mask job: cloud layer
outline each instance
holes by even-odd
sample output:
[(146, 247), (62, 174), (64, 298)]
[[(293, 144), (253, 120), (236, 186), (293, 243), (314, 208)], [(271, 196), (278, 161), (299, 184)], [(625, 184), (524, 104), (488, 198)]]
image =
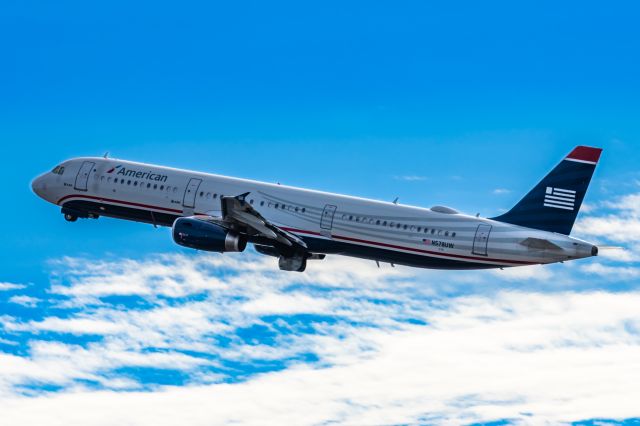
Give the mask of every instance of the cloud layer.
[(277, 272), (274, 259), (248, 253), (237, 255), (181, 254), (149, 256), (138, 260), (113, 258), (105, 260), (65, 258), (53, 261), (49, 290), (37, 298), (21, 285), (4, 286), (5, 303), (36, 314), (27, 315), (11, 309), (1, 316), (0, 339), (0, 409), (7, 424), (207, 424), (466, 424), (495, 421), (529, 424), (569, 422), (595, 418), (624, 419), (639, 417), (640, 343), (640, 293), (634, 248), (624, 236), (601, 234), (609, 216), (637, 224), (638, 213), (633, 196), (596, 208), (576, 226), (584, 237), (625, 245), (628, 255), (552, 266), (476, 272), (438, 272), (376, 266), (371, 262), (336, 257), (312, 264), (306, 274)]

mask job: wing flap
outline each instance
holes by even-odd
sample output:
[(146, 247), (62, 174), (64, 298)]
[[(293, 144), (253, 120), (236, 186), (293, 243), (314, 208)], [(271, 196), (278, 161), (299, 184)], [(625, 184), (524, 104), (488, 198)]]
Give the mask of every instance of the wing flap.
[(269, 222), (246, 201), (246, 196), (250, 193), (246, 193), (234, 197), (230, 196), (222, 197), (221, 201), (222, 207), (222, 216), (224, 221), (240, 227), (248, 228), (247, 230), (290, 247), (294, 247), (306, 251), (307, 247), (306, 243), (300, 238), (293, 234)]

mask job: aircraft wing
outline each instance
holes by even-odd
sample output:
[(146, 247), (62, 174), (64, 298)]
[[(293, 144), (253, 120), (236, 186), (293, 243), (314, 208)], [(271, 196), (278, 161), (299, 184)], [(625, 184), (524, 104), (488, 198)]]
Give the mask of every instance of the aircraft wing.
[(287, 246), (303, 251), (307, 251), (307, 246), (304, 241), (295, 235), (269, 222), (246, 201), (246, 196), (250, 193), (247, 193), (236, 196), (226, 196), (221, 198), (222, 212), (222, 218), (226, 225), (230, 225), (250, 235), (258, 235), (278, 242)]

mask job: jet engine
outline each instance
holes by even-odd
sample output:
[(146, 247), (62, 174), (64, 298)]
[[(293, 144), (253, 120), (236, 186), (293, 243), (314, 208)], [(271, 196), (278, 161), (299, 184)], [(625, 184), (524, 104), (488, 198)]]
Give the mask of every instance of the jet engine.
[(245, 250), (247, 243), (246, 238), (226, 228), (206, 220), (195, 217), (182, 217), (175, 220), (172, 227), (172, 233), (174, 241), (178, 244), (187, 247), (199, 250), (217, 252), (241, 252)]

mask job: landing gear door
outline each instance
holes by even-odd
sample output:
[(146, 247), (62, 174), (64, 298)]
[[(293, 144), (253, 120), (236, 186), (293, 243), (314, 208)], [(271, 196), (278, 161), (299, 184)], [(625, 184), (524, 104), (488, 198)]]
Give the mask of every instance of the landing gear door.
[(198, 189), (203, 180), (195, 178), (191, 178), (185, 190), (183, 201), (183, 211), (185, 215), (192, 215), (194, 211), (195, 205), (195, 201)]
[(88, 180), (91, 172), (95, 166), (94, 162), (85, 161), (80, 168), (76, 177), (74, 188), (80, 191), (88, 191)]
[(320, 233), (325, 236), (331, 237), (331, 233), (333, 224), (334, 217), (337, 207), (338, 206), (326, 204), (324, 208), (322, 214), (320, 224)]
[(476, 255), (486, 256), (488, 255), (487, 250), (488, 245), (488, 241), (492, 226), (484, 224), (480, 224), (477, 228), (473, 244), (473, 248), (472, 253)]

